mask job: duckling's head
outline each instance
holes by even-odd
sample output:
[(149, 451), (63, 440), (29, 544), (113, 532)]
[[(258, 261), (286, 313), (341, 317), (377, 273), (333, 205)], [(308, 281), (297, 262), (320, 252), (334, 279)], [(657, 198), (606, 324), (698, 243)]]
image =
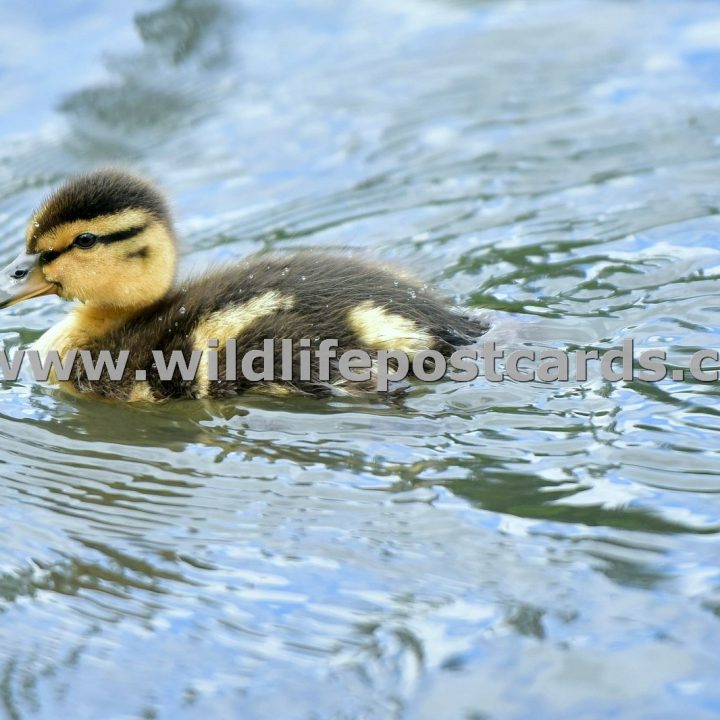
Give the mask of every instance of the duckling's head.
[(40, 295), (57, 294), (64, 299), (75, 300), (112, 312), (132, 312), (152, 305), (167, 293), (174, 281), (176, 262), (176, 245), (170, 216), (164, 196), (148, 181), (123, 171), (111, 169), (98, 171), (71, 179), (57, 189), (31, 218), (26, 234), (25, 251), (0, 273), (0, 308)]

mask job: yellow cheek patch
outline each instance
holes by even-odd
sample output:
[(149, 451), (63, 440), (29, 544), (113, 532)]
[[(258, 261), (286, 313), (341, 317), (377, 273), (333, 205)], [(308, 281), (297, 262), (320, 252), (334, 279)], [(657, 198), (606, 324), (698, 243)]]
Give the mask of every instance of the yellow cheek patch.
[(146, 225), (154, 220), (149, 213), (140, 209), (130, 209), (117, 213), (98, 216), (88, 220), (77, 220), (56, 226), (39, 237), (34, 239), (33, 231), (37, 218), (29, 225), (26, 237), (29, 252), (61, 251), (68, 247), (79, 234), (87, 232), (100, 236), (113, 234), (131, 227)]
[(207, 342), (212, 339), (218, 340), (220, 350), (228, 340), (238, 337), (257, 320), (274, 314), (282, 310), (291, 310), (296, 302), (292, 296), (285, 296), (277, 291), (270, 291), (255, 297), (243, 304), (214, 312), (198, 325), (193, 335), (193, 348), (204, 352), (196, 375), (198, 397), (206, 396), (209, 384), (208, 373)]
[(365, 347), (377, 350), (396, 350), (404, 352), (411, 358), (416, 352), (433, 347), (433, 339), (430, 334), (420, 329), (416, 322), (397, 314), (391, 313), (381, 307), (375, 305), (370, 301), (365, 301), (348, 312), (348, 321), (350, 326)]
[(137, 235), (117, 242), (99, 243), (86, 250), (74, 248), (58, 256), (43, 267), (43, 273), (49, 281), (60, 283), (62, 289), (59, 294), (66, 299), (74, 299), (113, 311), (119, 309), (126, 311), (151, 305), (167, 293), (173, 283), (176, 262), (173, 238), (162, 224), (155, 220)]

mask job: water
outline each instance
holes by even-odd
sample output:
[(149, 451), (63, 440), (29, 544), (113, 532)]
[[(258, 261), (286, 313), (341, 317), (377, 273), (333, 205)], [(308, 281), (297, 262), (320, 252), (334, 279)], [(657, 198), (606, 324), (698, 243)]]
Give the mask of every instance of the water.
[[(713, 718), (720, 715), (720, 551), (720, 427), (717, 382), (606, 383), (595, 374), (585, 383), (418, 384), (400, 401), (258, 399), (128, 409), (74, 398), (24, 379), (0, 389), (0, 717), (39, 718), (323, 718)], [(331, 2), (188, 0), (99, 4), (78, 0), (59, 5), (6, 3), (0, 9), (3, 114), (0, 118), (0, 247), (4, 260), (16, 255), (27, 215), (54, 183), (73, 172), (105, 164), (125, 164), (159, 179), (174, 199), (187, 272), (267, 249), (348, 248), (411, 267), (456, 302), (491, 312), (494, 338), (504, 347), (611, 348), (631, 336), (639, 349), (665, 347), (673, 364), (685, 367), (693, 350), (716, 347), (720, 317), (720, 10), (717, 3), (692, 0), (477, 2), (418, 0)], [(0, 337), (7, 352), (31, 342), (66, 312), (62, 301), (43, 298), (3, 311)]]

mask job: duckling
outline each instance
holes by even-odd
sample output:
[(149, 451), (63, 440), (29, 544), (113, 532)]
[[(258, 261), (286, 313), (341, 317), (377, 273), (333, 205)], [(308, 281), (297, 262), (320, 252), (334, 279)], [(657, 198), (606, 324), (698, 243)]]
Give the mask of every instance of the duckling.
[[(372, 358), (380, 350), (400, 350), (411, 358), (421, 350), (434, 349), (447, 356), (457, 348), (471, 343), (487, 330), (486, 323), (451, 310), (419, 281), (373, 262), (322, 252), (303, 252), (287, 255), (258, 256), (186, 281), (176, 281), (177, 241), (166, 199), (157, 187), (145, 179), (119, 169), (105, 169), (69, 179), (47, 199), (29, 221), (24, 252), (0, 274), (0, 308), (31, 298), (55, 294), (66, 300), (80, 301), (59, 324), (47, 331), (34, 346), (44, 354), (54, 349), (63, 360), (71, 350), (88, 350), (95, 359), (102, 349), (114, 356), (126, 349), (128, 359), (121, 380), (113, 380), (104, 371), (99, 379), (91, 379), (77, 355), (68, 379), (59, 384), (73, 391), (121, 401), (160, 401), (172, 398), (228, 397), (253, 389), (279, 394), (297, 393), (318, 396), (349, 391), (335, 361), (328, 373), (321, 373), (315, 353), (311, 353), (310, 379), (300, 379), (298, 340), (307, 338), (315, 349), (323, 339), (337, 340), (336, 358), (349, 349), (367, 351)], [(238, 372), (236, 380), (226, 370), (250, 350), (262, 349), (265, 339), (294, 339), (290, 378), (277, 367), (274, 381), (252, 382)], [(203, 354), (193, 379), (162, 379), (154, 362), (153, 349), (166, 356), (179, 349), (186, 358), (195, 350)], [(217, 340), (217, 372), (211, 372), (209, 348)], [(362, 391), (376, 388), (370, 381), (352, 388)]]

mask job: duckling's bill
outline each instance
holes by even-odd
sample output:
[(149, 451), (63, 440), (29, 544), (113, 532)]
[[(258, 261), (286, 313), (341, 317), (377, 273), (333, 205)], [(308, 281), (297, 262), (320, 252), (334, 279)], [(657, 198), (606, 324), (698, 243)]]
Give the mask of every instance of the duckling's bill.
[(20, 255), (0, 272), (0, 308), (4, 308), (30, 298), (57, 293), (58, 289), (57, 285), (46, 280), (39, 265), (40, 254), (29, 254), (23, 251)]

